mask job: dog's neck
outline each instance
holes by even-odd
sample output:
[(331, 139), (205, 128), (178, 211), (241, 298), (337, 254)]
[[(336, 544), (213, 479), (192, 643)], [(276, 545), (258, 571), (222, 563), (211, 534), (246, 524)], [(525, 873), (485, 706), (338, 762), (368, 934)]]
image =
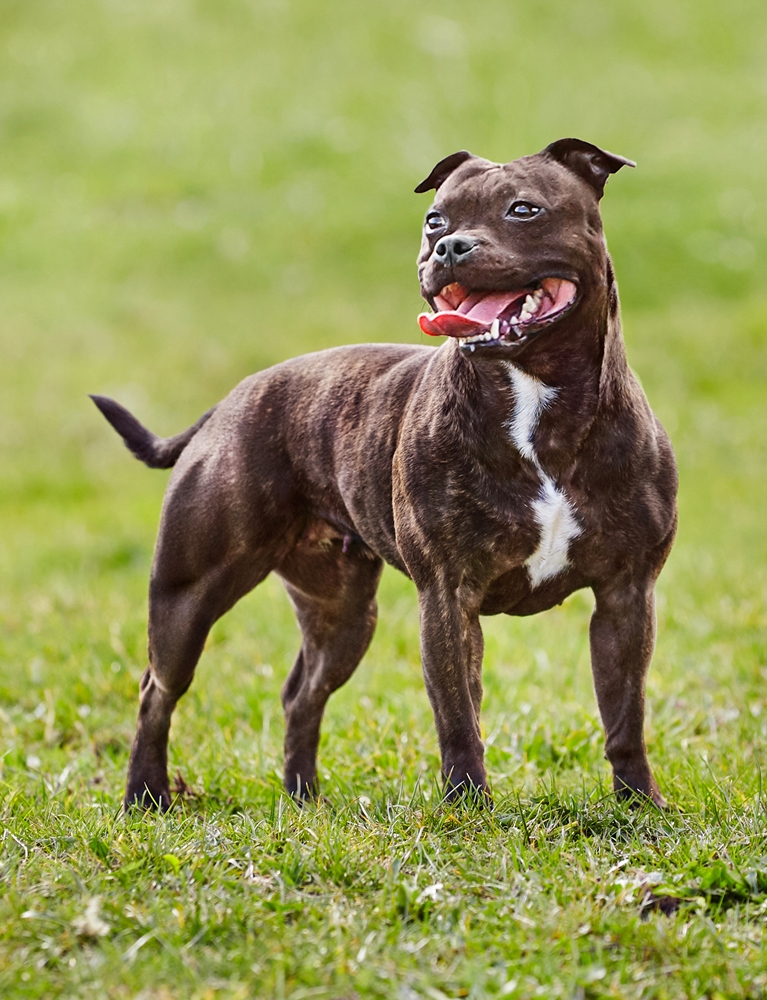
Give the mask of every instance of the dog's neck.
[[(609, 419), (614, 401), (624, 398), (620, 390), (629, 376), (620, 323), (617, 287), (608, 259), (607, 282), (584, 302), (578, 312), (542, 336), (518, 359), (503, 361), (497, 358), (472, 359), (450, 344), (451, 381), (464, 401), (467, 397), (489, 410), (494, 421), (500, 420), (511, 431), (511, 439), (520, 451), (520, 443), (514, 437), (529, 433), (536, 459), (555, 477), (571, 466), (601, 413)], [(534, 418), (526, 411), (535, 410)]]

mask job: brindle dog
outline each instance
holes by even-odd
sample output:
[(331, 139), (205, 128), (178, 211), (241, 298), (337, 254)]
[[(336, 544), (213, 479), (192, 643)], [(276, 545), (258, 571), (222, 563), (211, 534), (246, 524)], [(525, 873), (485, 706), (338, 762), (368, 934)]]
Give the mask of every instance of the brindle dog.
[(483, 644), (480, 615), (530, 615), (552, 607), (580, 588), (591, 587), (596, 597), (590, 632), (594, 680), (616, 792), (664, 802), (648, 763), (643, 734), (645, 679), (654, 645), (654, 584), (675, 537), (677, 476), (672, 448), (625, 359), (615, 277), (603, 236), (599, 204), (608, 175), (631, 162), (577, 139), (562, 139), (536, 154), (501, 166), (461, 151), (440, 162), (416, 190), (438, 192), (426, 220), (418, 267), (422, 294), (435, 311), (419, 317), (423, 331), (452, 338), (439, 347), (371, 345), (338, 348), (296, 358), (249, 377), (188, 431), (166, 440), (155, 437), (117, 403), (99, 396), (93, 399), (136, 456), (152, 467), (176, 466), (166, 494), (150, 583), (149, 665), (141, 681), (138, 727), (130, 758), (125, 802), (168, 808), (167, 744), (172, 711), (189, 686), (211, 625), (273, 570), (282, 578), (298, 617), (304, 642), (285, 685), (285, 787), (299, 797), (317, 792), (316, 754), (323, 711), (329, 695), (349, 678), (371, 642), (376, 620), (376, 590), (385, 560), (413, 579), (419, 594), (423, 672), (437, 727), (446, 792), (488, 790), (479, 725)]

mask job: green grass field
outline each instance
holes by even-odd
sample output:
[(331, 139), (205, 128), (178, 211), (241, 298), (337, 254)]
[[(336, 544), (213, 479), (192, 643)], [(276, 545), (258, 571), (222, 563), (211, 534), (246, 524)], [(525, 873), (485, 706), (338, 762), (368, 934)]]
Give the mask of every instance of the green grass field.
[[(12, 998), (444, 998), (754, 998), (767, 996), (767, 844), (763, 782), (767, 728), (767, 530), (767, 292), (763, 278), (767, 252), (767, 8), (756, 0), (644, 0), (500, 0), (314, 4), (290, 0), (2, 0), (0, 21), (0, 996)], [(604, 202), (605, 224), (620, 283), (629, 357), (676, 446), (681, 473), (680, 536), (658, 587), (659, 642), (649, 682), (648, 745), (670, 812), (630, 811), (612, 800), (588, 661), (589, 593), (535, 619), (487, 619), (485, 730), (494, 812), (440, 805), (436, 737), (420, 673), (415, 590), (391, 570), (383, 576), (378, 634), (357, 675), (330, 702), (321, 748), (322, 804), (299, 811), (280, 791), (282, 725), (279, 690), (298, 648), (298, 632), (278, 581), (270, 579), (217, 625), (172, 729), (171, 761), (183, 793), (167, 817), (122, 816), (119, 805), (145, 655), (146, 586), (165, 475), (136, 464), (85, 396), (92, 391), (116, 396), (160, 434), (180, 431), (250, 372), (306, 350), (373, 339), (420, 342), (415, 258), (426, 199), (411, 192), (439, 158), (459, 148), (506, 161), (572, 134), (639, 161), (611, 181)], [(683, 901), (673, 916), (641, 908), (648, 888)]]

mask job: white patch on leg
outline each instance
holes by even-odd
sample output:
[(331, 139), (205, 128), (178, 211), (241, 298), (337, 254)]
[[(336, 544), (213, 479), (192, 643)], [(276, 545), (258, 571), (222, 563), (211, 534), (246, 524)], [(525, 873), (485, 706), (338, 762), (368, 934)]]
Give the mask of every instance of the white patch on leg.
[(582, 532), (572, 506), (566, 495), (544, 471), (534, 450), (532, 440), (542, 412), (556, 395), (556, 388), (547, 386), (510, 363), (506, 363), (514, 389), (515, 399), (514, 412), (508, 424), (511, 437), (520, 453), (535, 465), (541, 477), (541, 489), (538, 497), (533, 503), (533, 511), (541, 530), (539, 545), (525, 563), (532, 586), (536, 587), (545, 580), (555, 577), (569, 566), (569, 543)]

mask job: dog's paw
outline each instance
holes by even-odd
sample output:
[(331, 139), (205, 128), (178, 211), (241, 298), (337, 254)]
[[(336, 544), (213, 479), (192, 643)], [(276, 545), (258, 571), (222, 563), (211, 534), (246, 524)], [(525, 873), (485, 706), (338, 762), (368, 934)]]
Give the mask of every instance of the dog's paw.
[(662, 810), (671, 808), (662, 794), (653, 778), (648, 781), (633, 781), (629, 778), (616, 775), (614, 777), (614, 788), (615, 794), (619, 801), (624, 801), (632, 808), (639, 808), (650, 803)]
[(284, 780), (284, 786), (286, 790), (294, 800), (300, 805), (313, 802), (317, 802), (321, 799), (318, 780), (316, 777), (309, 781), (304, 781), (298, 776), (286, 776)]
[(123, 808), (126, 813), (138, 810), (145, 812), (166, 812), (170, 809), (172, 802), (169, 788), (152, 789), (146, 783), (136, 787), (130, 786), (126, 791), (123, 803)]
[(453, 804), (464, 803), (468, 805), (476, 805), (485, 808), (493, 809), (493, 801), (491, 791), (485, 783), (477, 784), (469, 780), (455, 782), (446, 778), (443, 787), (443, 802)]

